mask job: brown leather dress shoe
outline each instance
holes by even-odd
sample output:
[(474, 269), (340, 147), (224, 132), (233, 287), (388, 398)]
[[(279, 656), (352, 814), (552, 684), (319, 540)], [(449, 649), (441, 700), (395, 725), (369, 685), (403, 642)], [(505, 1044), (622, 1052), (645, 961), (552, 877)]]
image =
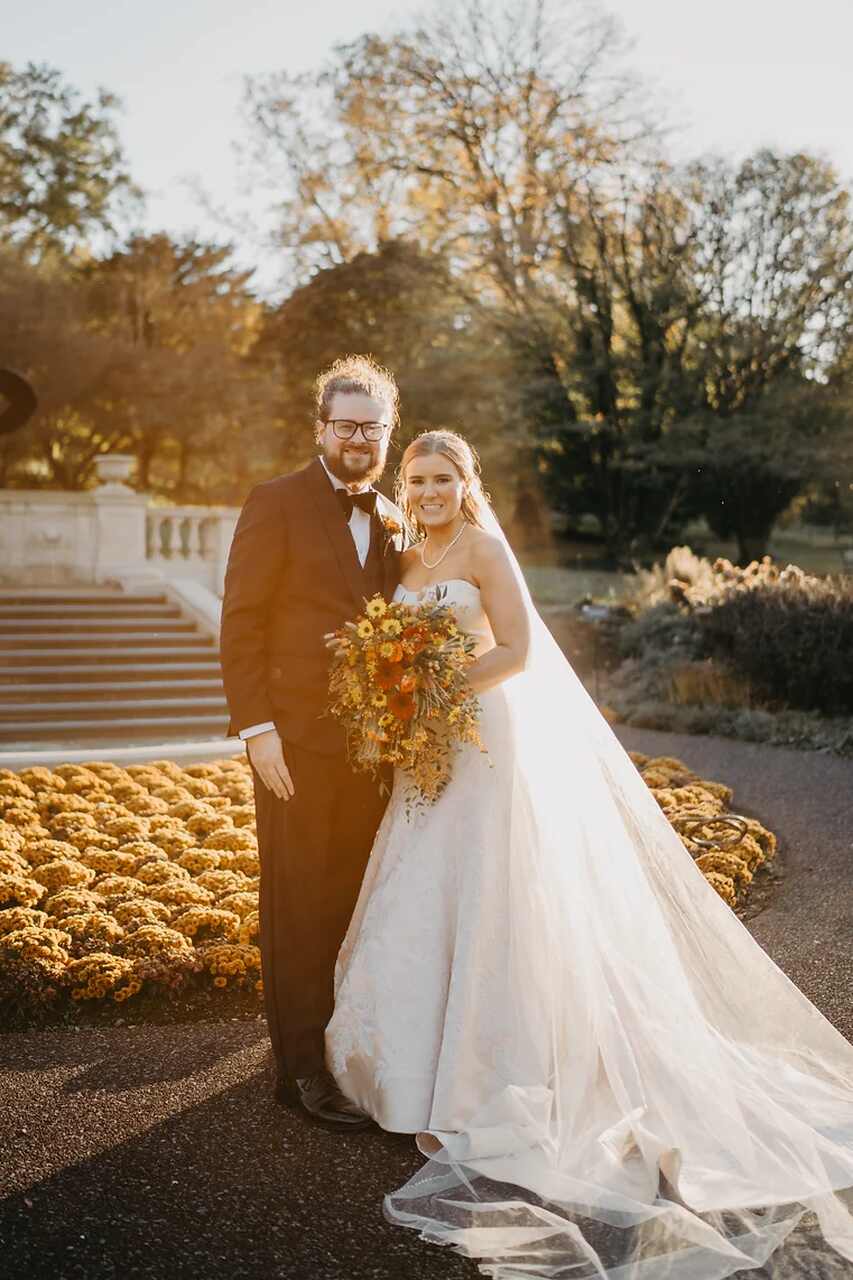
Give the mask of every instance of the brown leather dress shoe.
[(278, 1076), (274, 1097), (276, 1101), (297, 1106), (319, 1124), (338, 1131), (353, 1132), (360, 1131), (372, 1126), (374, 1120), (344, 1095), (328, 1070), (324, 1068), (308, 1076), (292, 1078)]

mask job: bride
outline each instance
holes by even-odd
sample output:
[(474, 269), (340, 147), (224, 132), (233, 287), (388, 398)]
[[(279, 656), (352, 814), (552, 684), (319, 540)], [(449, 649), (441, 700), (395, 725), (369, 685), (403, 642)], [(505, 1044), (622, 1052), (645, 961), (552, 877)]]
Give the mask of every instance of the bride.
[(326, 1060), (342, 1091), (386, 1130), (412, 1134), (427, 1163), (383, 1200), (386, 1218), (479, 1261), (481, 1272), (500, 1280), (530, 1277), (618, 1280), (712, 1280), (789, 1258), (784, 1241), (801, 1221), (812, 1275), (853, 1255), (853, 1048), (782, 973), (700, 873), (628, 756), (541, 621), (479, 481), (477, 459), (467, 442), (450, 431), (420, 435), (405, 451), (399, 473), (400, 503), (422, 540), (404, 554), (396, 598), (414, 603), (441, 592), (478, 645), (469, 678), (480, 699), (483, 752), (470, 745), (458, 750), (450, 785), (426, 812), (406, 806), (406, 776), (397, 774), (335, 970), (335, 1010), (326, 1030)]

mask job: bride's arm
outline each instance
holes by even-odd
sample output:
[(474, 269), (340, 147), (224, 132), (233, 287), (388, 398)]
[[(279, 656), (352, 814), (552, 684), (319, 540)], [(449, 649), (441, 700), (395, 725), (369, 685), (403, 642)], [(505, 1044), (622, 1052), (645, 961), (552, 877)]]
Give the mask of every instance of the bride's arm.
[(468, 680), (476, 693), (485, 691), (523, 670), (526, 663), (530, 639), (529, 618), (522, 594), (503, 541), (489, 533), (480, 532), (473, 553), (475, 574), (480, 590), (482, 604), (495, 638), (495, 647), (480, 656), (468, 670)]

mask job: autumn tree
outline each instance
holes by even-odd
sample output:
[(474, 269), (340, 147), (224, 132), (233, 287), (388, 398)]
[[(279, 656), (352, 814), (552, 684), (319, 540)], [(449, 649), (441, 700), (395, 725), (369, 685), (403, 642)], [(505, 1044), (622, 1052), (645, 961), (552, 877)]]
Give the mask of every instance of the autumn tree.
[[(818, 385), (847, 319), (851, 291), (848, 195), (831, 167), (812, 157), (760, 151), (737, 167), (710, 158), (679, 169), (668, 163), (637, 83), (621, 69), (624, 46), (615, 22), (588, 7), (557, 0), (519, 0), (507, 8), (466, 0), (389, 39), (369, 36), (341, 48), (320, 75), (251, 80), (246, 94), (255, 150), (280, 202), (280, 241), (295, 279), (306, 279), (319, 264), (340, 266), (390, 238), (409, 238), (424, 252), (441, 254), (470, 303), (490, 312), (516, 362), (512, 378), (555, 503), (570, 514), (595, 513), (611, 549), (624, 553), (672, 536), (690, 515), (718, 511), (706, 482), (723, 454), (755, 488), (741, 509), (764, 512), (761, 528), (740, 529), (742, 549), (762, 542), (788, 500), (793, 478), (777, 484), (775, 460), (763, 476), (756, 459), (773, 457), (774, 432), (786, 441), (787, 460), (806, 483), (811, 438), (801, 404), (814, 391), (813, 417), (820, 411)], [(702, 472), (680, 466), (681, 442), (666, 443), (675, 426), (701, 420), (706, 425), (689, 433), (691, 458), (701, 435), (708, 453)], [(785, 419), (803, 447), (792, 452), (779, 407), (788, 390), (796, 402)], [(749, 465), (737, 468), (737, 440)]]
[(201, 242), (191, 237), (175, 240), (161, 233), (132, 236), (125, 247), (103, 259), (90, 260), (78, 272), (81, 288), (85, 290), (91, 327), (121, 344), (127, 353), (124, 366), (103, 389), (102, 409), (126, 425), (135, 442), (141, 488), (165, 492), (182, 501), (231, 500), (239, 491), (241, 474), (251, 474), (251, 460), (271, 404), (271, 383), (247, 358), (260, 332), (263, 308), (249, 289), (250, 273), (231, 264), (231, 246)]
[(295, 466), (314, 453), (312, 384), (318, 371), (346, 352), (368, 352), (395, 372), (401, 391), (401, 426), (394, 438), (390, 456), (392, 463), (416, 432), (442, 424), (463, 431), (481, 451), (488, 472), (499, 478), (508, 464), (507, 447), (521, 420), (511, 378), (512, 356), (491, 314), (470, 301), (442, 258), (437, 253), (425, 254), (409, 242), (387, 241), (375, 253), (359, 252), (348, 262), (319, 271), (269, 313), (255, 356), (273, 369), (279, 390), (280, 466)]
[(103, 90), (90, 102), (65, 82), (57, 68), (29, 63), (22, 70), (0, 61), (0, 238), (12, 239), (34, 255), (67, 250), (90, 239), (96, 233), (113, 231), (121, 201), (134, 207), (140, 196), (137, 188), (131, 183), (114, 119), (119, 105), (115, 96)]

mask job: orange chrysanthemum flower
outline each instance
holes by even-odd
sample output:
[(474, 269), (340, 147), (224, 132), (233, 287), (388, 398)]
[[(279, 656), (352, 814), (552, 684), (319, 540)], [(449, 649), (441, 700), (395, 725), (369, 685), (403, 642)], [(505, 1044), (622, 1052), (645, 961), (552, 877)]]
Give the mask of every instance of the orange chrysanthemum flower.
[(377, 665), (375, 679), (377, 685), (382, 691), (387, 691), (397, 686), (404, 673), (404, 668), (398, 663), (393, 663), (387, 660), (380, 660)]
[(414, 717), (416, 708), (413, 698), (408, 694), (396, 692), (389, 697), (388, 704), (389, 711), (398, 719), (405, 722), (409, 721)]

